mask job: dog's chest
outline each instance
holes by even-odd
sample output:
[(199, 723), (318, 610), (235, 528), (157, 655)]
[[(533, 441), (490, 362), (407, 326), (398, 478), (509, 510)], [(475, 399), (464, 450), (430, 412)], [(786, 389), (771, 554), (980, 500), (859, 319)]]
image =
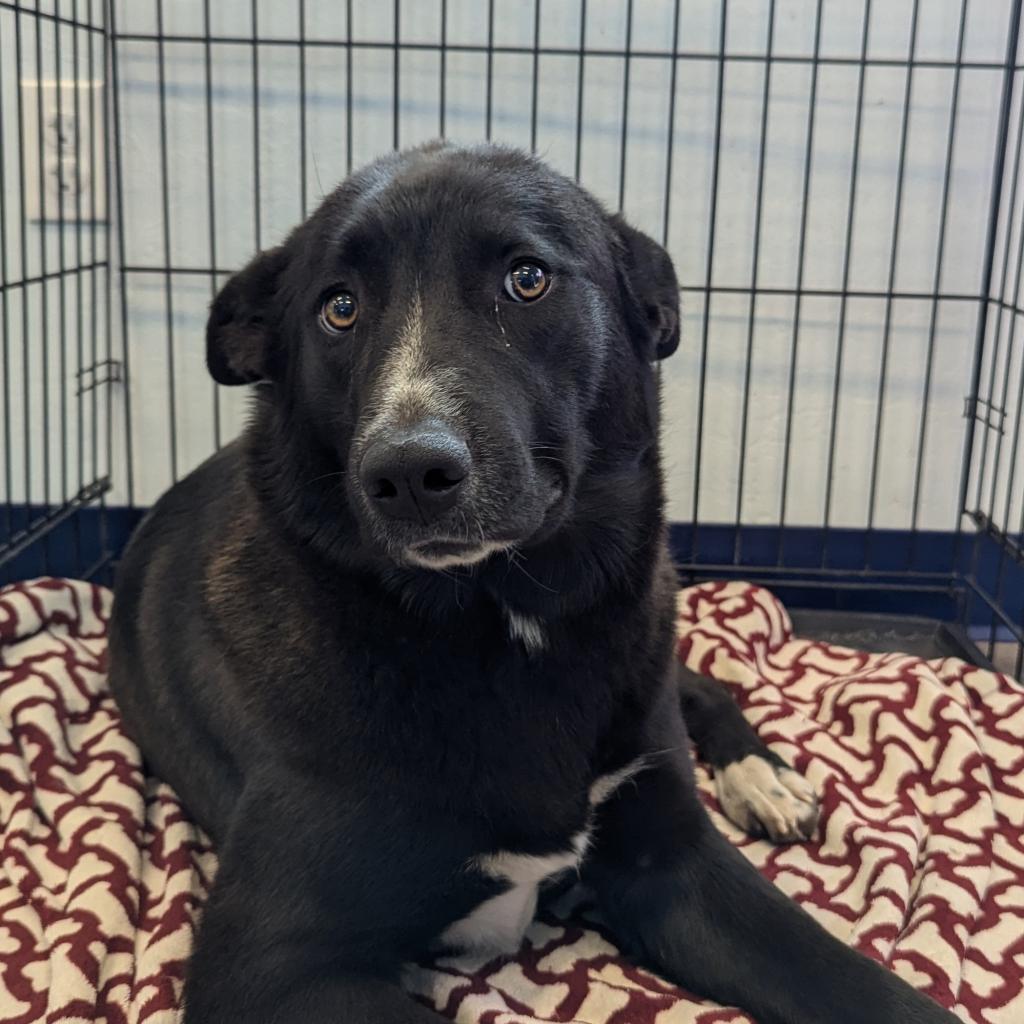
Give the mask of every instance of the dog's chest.
[(586, 854), (591, 838), (591, 819), (595, 808), (614, 793), (618, 787), (643, 768), (643, 761), (639, 759), (619, 770), (595, 779), (589, 790), (590, 811), (585, 827), (571, 837), (564, 849), (541, 855), (502, 851), (478, 856), (468, 865), (469, 869), (497, 882), (502, 886), (501, 891), (477, 905), (468, 915), (449, 926), (440, 937), (439, 944), (443, 947), (481, 953), (512, 953), (516, 951), (536, 911), (539, 894), (544, 883), (569, 870), (578, 870)]

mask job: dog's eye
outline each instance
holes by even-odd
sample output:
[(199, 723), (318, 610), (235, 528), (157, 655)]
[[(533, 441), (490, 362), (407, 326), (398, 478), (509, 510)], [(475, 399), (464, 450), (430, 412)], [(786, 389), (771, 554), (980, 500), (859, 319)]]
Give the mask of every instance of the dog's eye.
[(321, 320), (326, 329), (332, 332), (341, 332), (347, 330), (353, 326), (358, 316), (358, 305), (354, 296), (348, 292), (340, 292), (330, 296), (324, 301), (321, 311)]
[(505, 290), (513, 300), (521, 302), (529, 302), (540, 298), (548, 289), (550, 282), (549, 274), (543, 267), (535, 263), (525, 262), (513, 266), (506, 275), (505, 282)]

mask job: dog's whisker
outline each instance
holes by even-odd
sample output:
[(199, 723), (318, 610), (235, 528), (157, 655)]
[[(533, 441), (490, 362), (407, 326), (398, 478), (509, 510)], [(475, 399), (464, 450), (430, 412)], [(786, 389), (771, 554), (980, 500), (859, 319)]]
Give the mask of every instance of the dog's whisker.
[(457, 607), (460, 611), (464, 611), (464, 607), (462, 597), (462, 591), (461, 580), (453, 577), (454, 600)]
[(344, 478), (347, 472), (343, 471), (336, 471), (320, 475), (309, 480), (305, 481), (305, 486), (327, 479), (334, 478)]
[(512, 551), (512, 564), (532, 582), (542, 589), (552, 594), (558, 594), (559, 592), (543, 583), (526, 570), (522, 563), (523, 557), (519, 552)]
[(319, 171), (315, 150), (311, 150), (311, 156), (320, 197), (322, 199), (325, 195)]

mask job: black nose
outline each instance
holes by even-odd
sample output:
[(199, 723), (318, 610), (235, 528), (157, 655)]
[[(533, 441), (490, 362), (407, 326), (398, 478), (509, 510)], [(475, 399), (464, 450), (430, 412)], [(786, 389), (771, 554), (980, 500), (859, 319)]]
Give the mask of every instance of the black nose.
[(427, 421), (410, 428), (392, 432), (372, 442), (363, 456), (359, 471), (361, 483), (372, 505), (383, 514), (392, 518), (427, 523), (434, 521), (455, 504), (471, 470), (471, 456), (465, 443), (442, 424)]

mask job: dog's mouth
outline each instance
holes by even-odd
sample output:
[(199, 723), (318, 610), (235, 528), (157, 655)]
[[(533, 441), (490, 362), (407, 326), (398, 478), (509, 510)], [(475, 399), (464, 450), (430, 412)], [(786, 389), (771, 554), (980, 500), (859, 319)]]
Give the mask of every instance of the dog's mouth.
[(406, 548), (404, 554), (409, 563), (424, 568), (437, 570), (460, 566), (470, 566), (478, 564), (497, 552), (506, 549), (511, 545), (507, 542), (471, 542), (464, 540), (442, 539), (433, 539), (412, 544)]

